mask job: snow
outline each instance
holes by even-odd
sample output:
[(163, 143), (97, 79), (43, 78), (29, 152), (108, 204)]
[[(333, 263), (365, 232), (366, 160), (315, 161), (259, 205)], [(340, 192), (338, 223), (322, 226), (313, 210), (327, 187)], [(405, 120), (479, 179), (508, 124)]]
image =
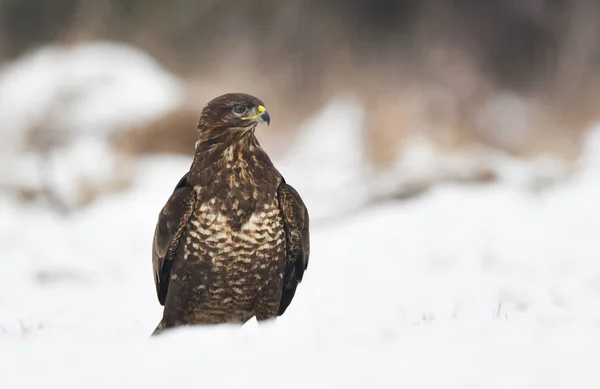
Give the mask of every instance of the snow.
[(13, 135), (53, 119), (53, 125), (68, 131), (81, 132), (115, 131), (124, 126), (159, 117), (170, 109), (177, 107), (183, 92), (180, 81), (164, 69), (152, 58), (138, 49), (124, 44), (100, 41), (73, 45), (52, 45), (41, 48), (3, 66), (0, 74), (0, 121), (3, 132), (10, 131)]
[[(304, 191), (303, 200), (311, 205), (311, 220), (327, 219), (353, 211), (367, 203), (372, 197), (371, 185), (364, 185), (365, 180), (369, 180), (372, 173), (363, 159), (363, 147), (362, 136), (365, 117), (364, 109), (357, 98), (351, 95), (343, 95), (335, 99), (325, 106), (323, 110), (300, 126), (292, 147), (281, 160), (277, 160), (277, 167), (285, 173), (284, 177), (289, 182), (293, 182), (295, 187), (302, 187)], [(344, 202), (338, 199), (342, 188), (353, 188), (344, 192)]]
[[(99, 41), (72, 45), (55, 44), (40, 48), (0, 67), (0, 164), (12, 167), (0, 170), (0, 186), (30, 191), (43, 191), (46, 186), (68, 207), (75, 207), (84, 201), (86, 188), (118, 186), (120, 181), (127, 180), (127, 163), (108, 148), (108, 136), (131, 125), (140, 125), (160, 117), (181, 104), (184, 93), (182, 81), (168, 72), (154, 59), (137, 48), (123, 44)], [(42, 141), (32, 148), (45, 153), (31, 153), (32, 146), (26, 147), (26, 138), (33, 132), (38, 132)], [(96, 169), (89, 175), (89, 165), (103, 169), (102, 175)], [(21, 179), (25, 173), (29, 180)]]
[[(58, 214), (40, 203), (23, 205), (7, 194), (0, 194), (0, 309), (0, 388), (58, 387), (63, 388), (266, 387), (309, 388), (597, 388), (600, 376), (596, 361), (600, 358), (600, 247), (597, 236), (600, 229), (600, 126), (592, 129), (576, 175), (542, 191), (531, 191), (518, 180), (508, 179), (485, 185), (443, 183), (411, 200), (369, 204), (376, 191), (360, 156), (360, 127), (365, 115), (348, 95), (333, 102), (306, 126), (294, 150), (276, 163), (283, 175), (304, 196), (312, 216), (310, 266), (287, 313), (272, 324), (179, 329), (156, 338), (149, 338), (161, 316), (152, 278), (150, 247), (157, 214), (182, 174), (190, 167), (190, 158), (163, 156), (144, 158), (132, 167), (135, 179), (129, 191), (104, 196), (73, 214)], [(86, 174), (108, 175), (102, 157), (111, 153), (104, 145), (83, 137), (65, 160)], [(523, 166), (499, 159), (509, 177), (523, 174)], [(413, 166), (430, 163), (429, 150), (416, 150)], [(339, 158), (325, 159), (323, 151), (337, 151)], [(347, 132), (335, 127), (336, 117), (343, 121)], [(60, 187), (70, 184), (68, 178), (58, 176)]]
[[(595, 206), (600, 190), (600, 166), (594, 152), (600, 144), (600, 129), (594, 133), (580, 173), (567, 183), (542, 193), (531, 193), (509, 183), (480, 186), (443, 185), (415, 199), (372, 206), (341, 219), (313, 224), (310, 268), (287, 314), (264, 327), (252, 322), (242, 328), (183, 329), (152, 340), (148, 337), (161, 316), (151, 275), (150, 245), (156, 214), (189, 162), (186, 158), (154, 157), (139, 162), (134, 188), (123, 194), (106, 197), (76, 215), (59, 217), (42, 207), (23, 207), (8, 198), (1, 198), (0, 245), (5, 270), (0, 273), (0, 387), (52, 387), (70, 388), (195, 386), (226, 387), (382, 387), (539, 388), (596, 387), (600, 374), (592, 362), (600, 357), (600, 251), (595, 232), (600, 230), (600, 208)], [(309, 208), (318, 201), (313, 194)]]

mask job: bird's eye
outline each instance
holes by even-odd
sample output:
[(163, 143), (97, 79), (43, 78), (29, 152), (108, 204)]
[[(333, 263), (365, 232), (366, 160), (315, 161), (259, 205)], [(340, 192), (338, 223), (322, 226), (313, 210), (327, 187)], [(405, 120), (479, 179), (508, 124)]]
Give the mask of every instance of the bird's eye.
[(236, 114), (242, 114), (246, 111), (246, 107), (243, 105), (235, 105), (233, 108), (233, 112)]

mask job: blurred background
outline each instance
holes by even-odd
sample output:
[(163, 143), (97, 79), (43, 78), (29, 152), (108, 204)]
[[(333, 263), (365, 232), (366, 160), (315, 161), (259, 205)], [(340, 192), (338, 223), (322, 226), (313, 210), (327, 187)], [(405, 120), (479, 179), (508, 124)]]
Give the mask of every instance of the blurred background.
[[(0, 0), (0, 343), (17, 338), (19, 347), (0, 346), (3, 388), (26, 382), (40, 388), (53, 376), (65, 387), (90, 387), (67, 366), (75, 366), (98, 378), (98, 388), (112, 374), (125, 380), (124, 387), (164, 387), (185, 379), (198, 364), (218, 382), (238, 375), (221, 374), (246, 346), (252, 363), (277, 366), (299, 358), (291, 375), (282, 367), (274, 377), (293, 386), (298, 364), (320, 370), (338, 383), (367, 370), (359, 383), (392, 377), (410, 387), (440, 379), (434, 387), (451, 386), (470, 376), (472, 388), (490, 387), (490, 376), (502, 375), (510, 387), (571, 387), (569, 371), (582, 383), (584, 362), (563, 350), (576, 347), (579, 336), (591, 362), (600, 356), (600, 247), (597, 243), (600, 229), (600, 2), (596, 0), (170, 0)], [(258, 127), (256, 135), (288, 182), (300, 192), (311, 214), (311, 264), (290, 308), (275, 327), (245, 339), (232, 335), (201, 338), (201, 356), (185, 340), (175, 349), (195, 356), (167, 369), (141, 374), (172, 349), (137, 353), (136, 339), (146, 341), (161, 316), (152, 278), (150, 247), (158, 213), (191, 163), (200, 111), (209, 100), (226, 92), (246, 92), (263, 99), (272, 117), (271, 125)], [(362, 356), (379, 349), (394, 355), (371, 358), (354, 371), (356, 346)], [(73, 334), (92, 344), (78, 350)], [(404, 362), (405, 370), (395, 377), (395, 360)], [(448, 380), (430, 371), (444, 371), (455, 378)], [(78, 356), (99, 358), (88, 365)], [(116, 341), (127, 350), (104, 345)]]
[[(274, 156), (289, 154), (303, 132), (301, 126), (338, 98), (352, 99), (359, 123), (339, 124), (335, 137), (355, 137), (352, 152), (340, 140), (318, 151), (329, 155), (359, 153), (361, 166), (371, 168), (370, 196), (384, 198), (420, 192), (440, 180), (490, 181), (503, 176), (495, 157), (502, 156), (537, 164), (535, 176), (544, 182), (566, 174), (581, 151), (582, 137), (599, 115), (600, 5), (595, 0), (433, 1), (424, 0), (326, 1), (294, 0), (283, 2), (259, 0), (246, 1), (64, 0), (1, 0), (0, 5), (0, 119), (4, 165), (0, 187), (27, 201), (48, 195), (54, 205), (69, 209), (89, 202), (103, 193), (126, 188), (132, 178), (124, 167), (139, 155), (165, 154), (192, 155), (196, 120), (205, 102), (222, 93), (241, 90), (261, 97), (274, 115), (274, 125), (264, 131), (260, 138)], [(120, 155), (115, 172), (108, 168), (102, 179), (55, 172), (60, 162), (33, 162), (41, 154), (47, 161), (57, 149), (71, 148), (83, 134), (103, 138), (103, 146)], [(38, 177), (25, 180), (14, 163), (18, 153), (20, 166)], [(72, 194), (61, 194), (61, 173)]]

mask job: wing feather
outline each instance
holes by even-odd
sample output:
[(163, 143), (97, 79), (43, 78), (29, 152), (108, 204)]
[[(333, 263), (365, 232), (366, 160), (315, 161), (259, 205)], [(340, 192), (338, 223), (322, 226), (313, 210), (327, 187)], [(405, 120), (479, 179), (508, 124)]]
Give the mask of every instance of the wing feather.
[(294, 297), (297, 286), (302, 280), (305, 271), (308, 265), (310, 249), (309, 226), (309, 217), (307, 209), (298, 193), (294, 188), (283, 181), (278, 188), (279, 205), (283, 214), (285, 227), (286, 239), (286, 265), (284, 277), (283, 291), (278, 314), (280, 316), (284, 313)]
[(189, 184), (187, 174), (186, 174), (177, 185), (174, 191), (159, 214), (153, 240), (153, 253), (152, 257), (155, 282), (158, 298), (161, 305), (164, 305), (166, 299), (170, 277), (170, 273), (173, 261), (178, 249), (180, 239), (185, 229), (189, 219), (195, 207), (196, 199), (196, 195), (193, 189)]

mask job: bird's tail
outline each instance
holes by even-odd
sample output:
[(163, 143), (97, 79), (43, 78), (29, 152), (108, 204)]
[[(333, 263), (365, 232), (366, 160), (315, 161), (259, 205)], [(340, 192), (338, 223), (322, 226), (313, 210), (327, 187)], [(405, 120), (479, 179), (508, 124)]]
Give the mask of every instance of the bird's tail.
[(155, 336), (159, 335), (164, 331), (165, 327), (163, 320), (162, 319), (154, 331), (151, 335), (151, 336)]

